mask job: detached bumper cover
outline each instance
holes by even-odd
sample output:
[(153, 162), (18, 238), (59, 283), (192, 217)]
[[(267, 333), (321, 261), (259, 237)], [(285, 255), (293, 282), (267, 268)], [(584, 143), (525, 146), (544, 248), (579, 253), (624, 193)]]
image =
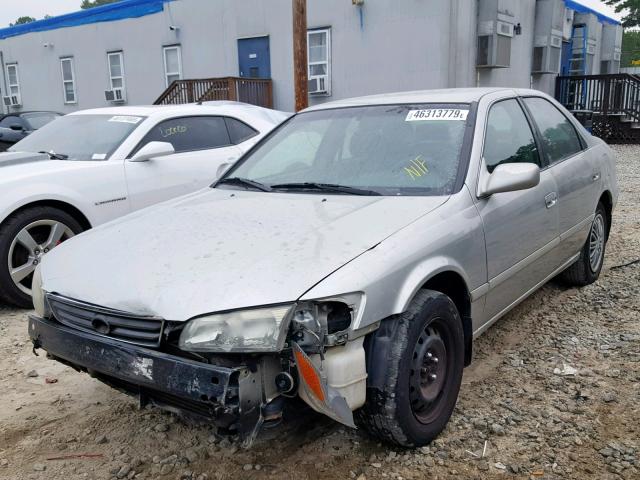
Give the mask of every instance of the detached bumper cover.
[[(28, 330), (35, 348), (42, 348), (52, 357), (79, 370), (86, 371), (105, 383), (140, 397), (142, 403), (150, 402), (174, 409), (183, 410), (220, 421), (244, 436), (250, 436), (259, 425), (261, 416), (259, 402), (249, 402), (250, 406), (243, 403), (240, 386), (241, 378), (248, 375), (245, 367), (229, 368), (211, 365), (167, 354), (143, 347), (117, 341), (66, 327), (54, 321), (30, 316)], [(252, 391), (248, 396), (253, 398)]]

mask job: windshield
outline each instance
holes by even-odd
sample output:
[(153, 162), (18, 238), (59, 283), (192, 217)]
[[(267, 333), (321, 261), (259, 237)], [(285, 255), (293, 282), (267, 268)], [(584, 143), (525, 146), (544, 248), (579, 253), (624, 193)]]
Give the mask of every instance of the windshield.
[(281, 127), (261, 145), (227, 173), (219, 184), (220, 188), (239, 188), (239, 180), (248, 187), (250, 181), (275, 191), (309, 190), (330, 185), (334, 193), (349, 194), (347, 188), (337, 192), (336, 186), (358, 189), (359, 194), (406, 195), (443, 195), (452, 193), (458, 175), (461, 148), (463, 143), (469, 105), (446, 105), (422, 104), (408, 105), (357, 107), (317, 111), (300, 114)]
[(31, 130), (35, 130), (39, 129), (62, 115), (54, 112), (33, 112), (31, 113), (26, 113), (21, 115), (22, 119), (26, 121)]
[(70, 115), (61, 117), (38, 130), (8, 149), (9, 151), (22, 152), (52, 152), (58, 155), (68, 157), (69, 160), (87, 161), (92, 160), (107, 160), (112, 154), (140, 123), (144, 117), (136, 116), (125, 116), (99, 115)]

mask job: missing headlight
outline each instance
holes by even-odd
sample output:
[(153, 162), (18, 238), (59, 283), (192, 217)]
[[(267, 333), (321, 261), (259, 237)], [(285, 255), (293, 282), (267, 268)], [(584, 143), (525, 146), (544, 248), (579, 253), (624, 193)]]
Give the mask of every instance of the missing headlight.
[(331, 334), (348, 329), (351, 324), (353, 311), (349, 306), (341, 302), (328, 302), (325, 304), (327, 312), (327, 329), (329, 334)]

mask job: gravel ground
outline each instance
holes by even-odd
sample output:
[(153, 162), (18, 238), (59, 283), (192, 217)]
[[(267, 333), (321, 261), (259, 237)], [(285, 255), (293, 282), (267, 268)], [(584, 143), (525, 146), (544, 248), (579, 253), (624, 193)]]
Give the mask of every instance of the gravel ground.
[(195, 425), (154, 409), (139, 411), (133, 400), (61, 365), (33, 355), (26, 334), (26, 312), (0, 308), (0, 479), (185, 479), (280, 478), (303, 479), (418, 479), (475, 478), (640, 479), (640, 263), (621, 266), (640, 258), (640, 147), (617, 147), (621, 198), (615, 214), (604, 270), (598, 282), (583, 289), (569, 289), (550, 283), (491, 328), (476, 344), (474, 364), (466, 369), (458, 405), (446, 430), (432, 445), (416, 450), (393, 449), (370, 440), (363, 432), (347, 430), (305, 409), (293, 409), (280, 427), (263, 433), (251, 450), (242, 450), (206, 425)]

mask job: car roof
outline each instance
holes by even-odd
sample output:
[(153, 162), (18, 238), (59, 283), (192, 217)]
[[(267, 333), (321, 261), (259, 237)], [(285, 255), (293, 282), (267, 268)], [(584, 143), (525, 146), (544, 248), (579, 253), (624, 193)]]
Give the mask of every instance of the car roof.
[(68, 115), (88, 115), (92, 114), (115, 115), (126, 115), (150, 117), (161, 116), (164, 118), (175, 116), (208, 115), (217, 115), (236, 116), (246, 118), (256, 118), (273, 123), (278, 123), (287, 118), (290, 114), (240, 102), (222, 101), (212, 102), (197, 104), (165, 105), (119, 106), (99, 108), (77, 111)]
[[(412, 91), (373, 95), (341, 100), (317, 105), (303, 110), (303, 112), (359, 106), (372, 106), (377, 105), (400, 104), (441, 103), (445, 104), (450, 103), (469, 103), (478, 101), (485, 95), (498, 92), (511, 92), (515, 94), (516, 90), (509, 88), (459, 88)], [(541, 93), (533, 90), (517, 90), (518, 94), (525, 92), (537, 95)]]

